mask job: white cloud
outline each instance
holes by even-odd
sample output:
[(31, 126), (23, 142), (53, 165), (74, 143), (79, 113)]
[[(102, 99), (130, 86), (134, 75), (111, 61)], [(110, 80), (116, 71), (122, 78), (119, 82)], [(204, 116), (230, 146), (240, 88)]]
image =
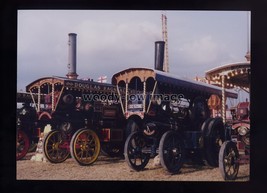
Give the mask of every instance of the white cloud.
[(78, 35), (79, 40), (80, 38), (79, 44), (80, 50), (91, 52), (96, 52), (100, 50), (113, 50), (114, 52), (119, 51), (130, 51), (142, 49), (142, 47), (146, 46), (148, 42), (154, 43), (153, 42), (160, 38), (160, 31), (155, 24), (147, 22), (136, 22), (118, 23), (109, 21), (105, 22), (100, 22), (102, 23), (91, 21), (91, 20), (85, 21), (77, 27)]
[(217, 42), (210, 36), (204, 36), (206, 37), (199, 38), (190, 42), (183, 44), (179, 50), (179, 55), (184, 58), (184, 60), (189, 62), (190, 60), (190, 63), (194, 63), (195, 65), (202, 64), (206, 64), (214, 62), (217, 58), (220, 50)]

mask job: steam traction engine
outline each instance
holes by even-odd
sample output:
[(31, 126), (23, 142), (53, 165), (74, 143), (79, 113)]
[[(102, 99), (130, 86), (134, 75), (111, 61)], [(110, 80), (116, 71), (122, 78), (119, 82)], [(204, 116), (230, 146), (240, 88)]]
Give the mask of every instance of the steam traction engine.
[[(221, 96), (221, 90), (219, 87), (199, 82), (183, 79), (162, 71), (163, 67), (164, 42), (156, 42), (155, 55), (155, 69), (139, 68), (132, 68), (124, 70), (113, 75), (112, 82), (117, 88), (123, 114), (127, 120), (126, 133), (129, 135), (125, 142), (124, 151), (125, 159), (130, 167), (138, 171), (143, 169), (148, 163), (150, 158), (159, 155), (161, 164), (169, 173), (177, 173), (182, 166), (186, 157), (195, 157), (206, 160), (208, 164), (215, 167), (218, 166), (218, 159), (220, 147), (225, 140), (225, 127), (221, 117), (211, 118), (208, 103), (209, 98), (213, 95)], [(237, 98), (237, 93), (226, 90), (226, 97)], [(119, 88), (125, 88), (124, 92), (120, 91)]]
[[(116, 96), (117, 91), (116, 87), (110, 84), (95, 82), (91, 80), (87, 80), (77, 79), (76, 68), (76, 38), (77, 34), (69, 33), (69, 55), (68, 74), (64, 77), (47, 77), (41, 78), (31, 83), (26, 87), (26, 91), (30, 94), (35, 108), (31, 114), (38, 118), (31, 118), (19, 125), (22, 129), (28, 122), (40, 128), (39, 131), (44, 132), (44, 126), (49, 124), (52, 129), (46, 136), (43, 143), (43, 149), (45, 157), (52, 163), (59, 163), (64, 161), (71, 155), (81, 165), (88, 165), (93, 163), (98, 157), (101, 148), (104, 153), (113, 156), (121, 155), (125, 139), (123, 129), (125, 119), (122, 115)], [(25, 143), (24, 147), (27, 147), (27, 143)]]
[(250, 127), (249, 108), (250, 102), (240, 102), (236, 107), (231, 109), (232, 118), (232, 122), (229, 123), (228, 132), (229, 134), (227, 139), (221, 147), (219, 157), (219, 167), (222, 175), (225, 180), (235, 180), (238, 174), (240, 164), (245, 164), (249, 163), (250, 157)]
[(29, 93), (17, 93), (17, 103), (22, 103), (23, 105), (21, 108), (17, 109), (17, 125), (16, 150), (16, 158), (17, 160), (21, 159), (26, 155), (28, 151), (33, 151), (36, 147), (36, 145), (38, 141), (40, 132), (37, 124), (38, 116), (35, 109), (31, 107), (32, 101), (32, 99)]
[[(111, 156), (116, 156), (121, 154), (123, 148), (124, 140), (123, 130), (124, 120), (118, 103), (115, 99), (116, 89), (113, 85), (85, 80), (72, 79), (61, 77), (45, 77), (37, 80), (28, 85), (26, 89), (31, 94), (36, 93), (39, 97), (34, 102), (36, 111), (39, 115), (39, 120), (43, 120), (46, 124), (50, 124), (52, 129), (46, 136), (43, 143), (44, 156), (52, 163), (59, 163), (64, 161), (71, 155), (81, 165), (88, 165), (93, 163), (98, 157), (101, 148), (106, 153)], [(44, 104), (40, 104), (40, 97), (42, 94), (45, 99)]]

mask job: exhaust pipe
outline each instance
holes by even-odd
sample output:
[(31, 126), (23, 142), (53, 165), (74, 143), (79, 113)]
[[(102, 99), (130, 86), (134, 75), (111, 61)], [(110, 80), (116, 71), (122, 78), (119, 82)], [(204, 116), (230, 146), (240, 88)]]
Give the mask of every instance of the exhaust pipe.
[(155, 44), (155, 60), (154, 69), (156, 70), (163, 71), (164, 57), (164, 52), (165, 42), (163, 41), (156, 41)]
[(73, 33), (69, 33), (68, 36), (69, 34), (69, 40), (68, 44), (69, 44), (68, 67), (68, 71), (67, 78), (72, 79), (77, 79), (78, 75), (76, 72), (76, 40), (77, 34)]

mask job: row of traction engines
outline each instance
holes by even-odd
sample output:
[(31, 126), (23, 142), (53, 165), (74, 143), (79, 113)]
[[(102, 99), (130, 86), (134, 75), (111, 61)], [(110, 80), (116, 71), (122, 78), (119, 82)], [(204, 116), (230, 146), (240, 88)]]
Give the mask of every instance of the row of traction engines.
[[(178, 173), (187, 158), (203, 161), (216, 168), (219, 164), (219, 152), (223, 142), (227, 140), (226, 127), (221, 117), (212, 117), (208, 104), (213, 95), (221, 96), (221, 89), (215, 86), (199, 82), (188, 80), (163, 72), (164, 41), (155, 42), (155, 69), (141, 68), (132, 68), (121, 71), (113, 75), (111, 84), (95, 82), (91, 80), (83, 80), (67, 77), (47, 77), (36, 80), (27, 86), (26, 90), (31, 96), (35, 108), (26, 105), (18, 111), (17, 159), (22, 158), (28, 152), (30, 142), (26, 139), (29, 132), (23, 133), (27, 130), (38, 130), (38, 133), (44, 132), (45, 126), (50, 125), (52, 129), (46, 135), (43, 142), (43, 151), (46, 158), (53, 163), (61, 163), (71, 156), (79, 165), (89, 165), (95, 162), (99, 156), (100, 150), (108, 156), (119, 156), (124, 155), (126, 161), (131, 168), (138, 171), (144, 169), (150, 159), (158, 155), (162, 166), (170, 173)], [(237, 98), (237, 94), (227, 89), (225, 97)], [(246, 124), (236, 119), (232, 122), (232, 129), (237, 124)], [(242, 140), (246, 142), (249, 138), (242, 137)], [(243, 114), (237, 108), (237, 115)], [(238, 130), (239, 134), (243, 132), (242, 128)]]

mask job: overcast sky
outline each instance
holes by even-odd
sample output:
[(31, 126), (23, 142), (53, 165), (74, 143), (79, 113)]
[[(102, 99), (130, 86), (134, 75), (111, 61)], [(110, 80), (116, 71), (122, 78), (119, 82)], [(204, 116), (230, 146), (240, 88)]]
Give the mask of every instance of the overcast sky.
[(154, 68), (154, 42), (162, 39), (162, 34), (161, 13), (166, 14), (168, 19), (168, 35), (169, 65), (170, 73), (176, 74), (183, 77), (193, 78), (197, 76), (204, 76), (206, 71), (217, 66), (229, 63), (236, 62), (245, 61), (245, 55), (249, 48), (250, 42), (248, 30), (250, 27), (248, 16), (248, 12), (244, 11), (151, 11), (85, 10), (18, 10), (18, 27), (17, 90), (25, 90), (26, 85), (39, 78), (47, 76), (65, 76), (68, 71), (67, 67), (68, 61), (68, 33), (77, 33), (77, 70), (78, 78), (92, 78), (96, 81), (99, 76), (105, 75), (108, 76), (108, 82), (110, 82), (112, 75), (121, 70), (132, 67), (143, 67)]

